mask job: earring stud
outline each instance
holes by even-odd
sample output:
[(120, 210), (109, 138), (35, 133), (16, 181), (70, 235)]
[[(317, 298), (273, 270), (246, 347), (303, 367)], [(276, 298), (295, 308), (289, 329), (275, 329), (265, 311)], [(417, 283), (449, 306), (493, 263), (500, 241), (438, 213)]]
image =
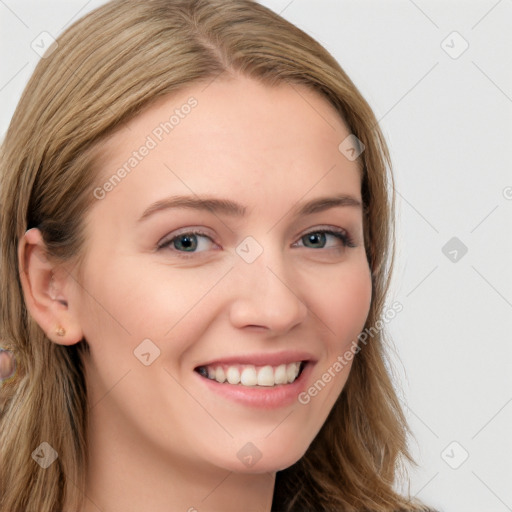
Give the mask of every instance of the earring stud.
[(55, 331), (56, 335), (61, 337), (65, 335), (66, 331), (63, 327), (59, 326)]

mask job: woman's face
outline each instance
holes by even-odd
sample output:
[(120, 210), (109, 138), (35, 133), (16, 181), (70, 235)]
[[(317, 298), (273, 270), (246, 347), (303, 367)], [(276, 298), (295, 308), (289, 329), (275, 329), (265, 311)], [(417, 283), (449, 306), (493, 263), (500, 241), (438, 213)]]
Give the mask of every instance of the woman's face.
[(287, 468), (302, 456), (328, 416), (348, 377), (351, 361), (343, 357), (364, 326), (371, 300), (371, 280), (363, 239), (359, 165), (338, 148), (350, 133), (328, 102), (300, 85), (270, 87), (244, 77), (226, 81), (218, 79), (208, 85), (198, 84), (154, 104), (108, 140), (101, 155), (101, 177), (86, 224), (87, 247), (82, 276), (73, 288), (70, 303), (91, 350), (85, 362), (92, 425), (106, 438), (145, 449), (144, 453), (168, 462), (224, 468), (233, 471), (260, 472)]

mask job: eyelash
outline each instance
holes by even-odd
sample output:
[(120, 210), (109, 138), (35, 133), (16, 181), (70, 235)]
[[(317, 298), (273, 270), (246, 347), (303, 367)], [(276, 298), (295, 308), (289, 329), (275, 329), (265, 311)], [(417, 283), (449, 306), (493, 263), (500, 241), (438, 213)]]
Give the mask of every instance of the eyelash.
[[(170, 249), (175, 240), (183, 236), (190, 235), (199, 235), (208, 238), (211, 242), (215, 243), (209, 235), (199, 230), (192, 230), (190, 231), (186, 231), (178, 234), (173, 237), (158, 244), (157, 251), (158, 251), (168, 248), (177, 253), (181, 257), (185, 259), (193, 257), (198, 253), (194, 251), (192, 252), (182, 251)], [(334, 236), (340, 240), (344, 247), (352, 248), (357, 246), (348, 232), (344, 230), (339, 230), (330, 228), (328, 229), (322, 229), (312, 230), (302, 235), (299, 240), (309, 235), (316, 234), (325, 234)], [(302, 246), (302, 247), (306, 248), (308, 247)], [(312, 250), (318, 250), (317, 248)]]

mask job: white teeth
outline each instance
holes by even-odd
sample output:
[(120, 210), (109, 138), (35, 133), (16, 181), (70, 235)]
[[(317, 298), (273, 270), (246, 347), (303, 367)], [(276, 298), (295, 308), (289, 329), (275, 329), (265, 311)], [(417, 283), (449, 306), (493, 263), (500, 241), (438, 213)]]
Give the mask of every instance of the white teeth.
[(226, 380), (225, 374), (223, 368), (220, 366), (218, 366), (215, 371), (215, 380), (220, 383), (224, 383)]
[(294, 382), (298, 375), (301, 367), (301, 362), (293, 362), (295, 363), (284, 364), (274, 367), (268, 365), (256, 368), (254, 365), (239, 365), (208, 367), (206, 368), (209, 379), (222, 383), (227, 382), (232, 385), (255, 386), (271, 387)]
[(297, 377), (300, 363), (292, 363), (288, 365), (287, 364), (286, 371), (288, 382), (293, 382), (295, 379)]
[(288, 381), (286, 366), (284, 363), (276, 368), (275, 373), (274, 380), (275, 378), (275, 384), (286, 384)]
[(265, 366), (259, 370), (257, 377), (257, 384), (260, 386), (271, 386), (275, 385), (274, 372), (272, 366)]
[(249, 386), (255, 386), (257, 383), (257, 374), (256, 370), (254, 366), (249, 366), (245, 368), (244, 368), (241, 375), (241, 379), (240, 381), (242, 385)]
[(238, 384), (240, 381), (240, 373), (237, 367), (231, 366), (227, 369), (226, 373), (226, 377), (229, 384)]

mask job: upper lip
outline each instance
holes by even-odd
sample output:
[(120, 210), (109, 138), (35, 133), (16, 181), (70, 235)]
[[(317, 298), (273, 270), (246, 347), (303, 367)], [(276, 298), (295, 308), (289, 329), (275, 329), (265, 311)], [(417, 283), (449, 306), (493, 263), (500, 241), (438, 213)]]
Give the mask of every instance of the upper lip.
[(314, 361), (315, 359), (313, 355), (307, 352), (289, 351), (283, 351), (285, 352), (269, 353), (258, 353), (252, 354), (234, 355), (227, 357), (220, 357), (198, 365), (197, 364), (196, 368), (208, 366), (220, 365), (251, 364), (257, 366), (264, 366), (268, 365), (273, 366), (277, 366), (290, 363), (304, 361)]

